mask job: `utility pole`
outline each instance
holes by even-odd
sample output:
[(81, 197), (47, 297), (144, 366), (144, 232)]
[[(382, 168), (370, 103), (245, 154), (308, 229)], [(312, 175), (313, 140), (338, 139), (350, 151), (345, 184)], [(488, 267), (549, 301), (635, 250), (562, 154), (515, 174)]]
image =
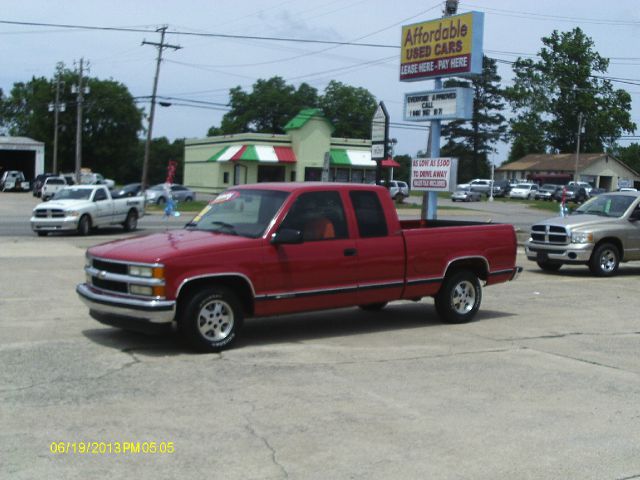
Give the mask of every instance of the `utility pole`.
[(177, 45), (165, 44), (164, 42), (167, 26), (163, 26), (156, 31), (161, 32), (161, 39), (159, 43), (155, 42), (148, 42), (144, 39), (141, 45), (152, 45), (158, 48), (158, 52), (151, 102), (144, 156), (141, 183), (141, 188), (143, 192), (146, 189), (147, 185), (148, 170), (153, 123), (154, 119), (157, 89), (161, 61), (164, 48), (173, 48), (175, 51), (183, 47)]
[(581, 134), (584, 126), (583, 115), (580, 111), (578, 118), (577, 142), (576, 154), (575, 165), (574, 178), (574, 182), (576, 182), (576, 186), (579, 180), (578, 176), (579, 164), (579, 159), (581, 139)]
[(49, 111), (54, 111), (54, 135), (53, 158), (53, 165), (51, 170), (54, 174), (58, 172), (58, 164), (57, 160), (58, 148), (59, 114), (59, 112), (64, 112), (66, 108), (65, 103), (60, 103), (60, 91), (63, 84), (61, 81), (61, 77), (63, 69), (63, 63), (58, 61), (56, 68), (56, 83), (55, 102), (49, 104)]
[(73, 87), (72, 92), (77, 94), (77, 120), (76, 143), (75, 168), (75, 177), (76, 183), (80, 183), (80, 173), (82, 161), (82, 135), (83, 113), (83, 108), (84, 94), (89, 92), (85, 90), (83, 74), (85, 68), (83, 64), (83, 58), (81, 58), (79, 62), (79, 80), (78, 85)]

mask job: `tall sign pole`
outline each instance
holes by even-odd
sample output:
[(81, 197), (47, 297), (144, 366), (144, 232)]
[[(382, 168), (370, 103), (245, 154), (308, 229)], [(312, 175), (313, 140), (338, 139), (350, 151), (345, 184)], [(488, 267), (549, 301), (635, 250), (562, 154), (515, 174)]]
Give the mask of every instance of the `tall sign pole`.
[[(457, 162), (452, 159), (439, 159), (440, 153), (441, 120), (470, 119), (473, 98), (463, 89), (443, 89), (442, 77), (478, 75), (482, 73), (482, 59), (483, 13), (473, 12), (457, 15), (458, 0), (446, 0), (442, 18), (435, 20), (408, 25), (402, 27), (400, 74), (400, 81), (416, 81), (435, 79), (434, 91), (418, 92), (405, 96), (405, 121), (430, 121), (429, 141), (430, 147), (428, 153), (431, 161), (427, 162), (413, 160), (412, 165), (412, 189), (424, 191), (422, 218), (435, 219), (437, 214), (437, 191), (452, 191), (455, 187), (453, 180), (457, 178), (457, 171), (452, 173), (451, 168), (457, 169)], [(418, 175), (414, 175), (414, 168)]]
[(382, 161), (388, 157), (389, 153), (389, 114), (383, 102), (380, 102), (378, 107), (375, 112), (372, 121), (372, 132), (371, 137), (372, 141), (371, 152), (371, 159), (376, 161), (376, 184), (381, 184), (382, 176)]

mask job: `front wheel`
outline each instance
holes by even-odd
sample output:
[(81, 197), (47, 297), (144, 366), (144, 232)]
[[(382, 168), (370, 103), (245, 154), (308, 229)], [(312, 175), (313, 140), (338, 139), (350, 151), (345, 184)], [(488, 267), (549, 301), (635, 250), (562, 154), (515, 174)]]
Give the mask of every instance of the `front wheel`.
[(446, 277), (444, 282), (435, 298), (435, 303), (436, 309), (440, 317), (447, 323), (465, 323), (469, 321), (476, 315), (481, 303), (482, 293), (480, 283), (478, 277), (472, 272), (468, 270), (460, 270)]
[(90, 233), (91, 229), (91, 221), (88, 215), (83, 215), (80, 219), (78, 225), (78, 234), (84, 236), (88, 235)]
[(133, 210), (132, 210), (130, 211), (129, 211), (125, 220), (123, 223), (123, 227), (126, 232), (134, 231), (137, 227), (138, 217), (137, 213)]
[(613, 244), (605, 243), (596, 248), (591, 257), (589, 263), (589, 268), (594, 275), (602, 277), (613, 276), (618, 270), (620, 260), (620, 256), (617, 248)]
[(188, 302), (179, 321), (179, 327), (185, 339), (194, 349), (204, 352), (217, 352), (232, 345), (236, 338), (243, 324), (244, 314), (241, 304), (233, 292), (223, 287), (213, 287), (197, 291)]

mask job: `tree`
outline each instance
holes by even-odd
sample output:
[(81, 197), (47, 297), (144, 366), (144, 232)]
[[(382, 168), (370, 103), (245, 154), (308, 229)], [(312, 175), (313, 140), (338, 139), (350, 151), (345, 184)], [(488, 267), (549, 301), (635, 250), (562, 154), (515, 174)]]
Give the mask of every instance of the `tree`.
[(505, 117), (500, 113), (504, 106), (502, 91), (499, 86), (501, 79), (497, 72), (496, 61), (484, 56), (482, 74), (471, 79), (471, 81), (452, 80), (445, 82), (445, 87), (464, 87), (473, 88), (474, 92), (473, 101), (473, 113), (471, 121), (459, 120), (453, 121), (443, 126), (443, 136), (448, 137), (448, 142), (442, 147), (443, 155), (454, 156), (459, 159), (459, 180), (463, 181), (478, 177), (488, 177), (490, 170), (488, 155), (496, 149), (492, 146), (505, 137), (507, 126)]
[(320, 105), (325, 115), (333, 124), (335, 128), (333, 135), (337, 137), (356, 138), (370, 138), (372, 118), (377, 107), (376, 99), (369, 91), (363, 88), (349, 86), (337, 81), (332, 80), (327, 86), (320, 100)]
[[(85, 97), (83, 113), (82, 166), (120, 180), (120, 174), (136, 162), (138, 134), (142, 129), (142, 110), (136, 107), (132, 96), (124, 85), (113, 80), (103, 80), (88, 78), (86, 84), (90, 91)], [(40, 77), (34, 77), (29, 81), (15, 83), (9, 96), (2, 99), (0, 114), (10, 135), (30, 137), (46, 143), (45, 169), (49, 170), (52, 163), (54, 127), (54, 116), (48, 105), (55, 101), (55, 81)], [(67, 106), (59, 115), (58, 171), (75, 171), (76, 117), (76, 96), (71, 91), (71, 86), (78, 81), (76, 73), (62, 67), (60, 73), (63, 84), (60, 100)]]
[[(600, 153), (606, 147), (612, 147), (623, 132), (634, 132), (636, 127), (630, 117), (631, 97), (625, 90), (614, 90), (610, 81), (602, 77), (607, 72), (609, 60), (600, 56), (594, 49), (594, 43), (579, 27), (569, 32), (554, 31), (549, 37), (542, 38), (543, 46), (539, 53), (540, 60), (518, 59), (514, 65), (515, 78), (513, 86), (506, 89), (506, 95), (516, 116), (511, 120), (511, 136), (520, 153), (542, 153), (546, 151), (556, 151), (562, 153), (576, 152), (579, 113), (586, 121), (585, 133), (581, 140), (581, 151)], [(544, 142), (540, 146), (541, 135)]]
[(629, 146), (625, 147), (616, 146), (612, 151), (612, 154), (618, 159), (624, 163), (635, 171), (640, 173), (640, 144), (636, 143), (631, 143)]
[(287, 85), (281, 77), (274, 77), (268, 80), (259, 80), (254, 84), (251, 92), (246, 92), (240, 87), (232, 88), (229, 93), (231, 110), (225, 114), (219, 127), (213, 126), (207, 132), (208, 136), (250, 132), (267, 133), (284, 133), (283, 128), (301, 110), (307, 108), (320, 108), (335, 127), (334, 137), (370, 138), (371, 120), (377, 104), (374, 96), (365, 89), (348, 86), (336, 81), (330, 81), (322, 96), (318, 96), (317, 90), (303, 82), (297, 89), (291, 85)]
[[(148, 179), (149, 185), (151, 185), (165, 182), (167, 175), (168, 166), (170, 161), (176, 161), (177, 165), (174, 179), (174, 183), (183, 183), (184, 157), (184, 139), (176, 139), (171, 143), (167, 137), (153, 138), (150, 147), (149, 177)], [(126, 173), (124, 171), (119, 178), (128, 179), (126, 181), (139, 182), (142, 168), (142, 160), (144, 156), (145, 140), (139, 140), (137, 156), (139, 161), (132, 165), (128, 165), (129, 169)]]
[(244, 92), (240, 86), (230, 89), (230, 102), (231, 110), (225, 114), (220, 127), (213, 127), (209, 129), (208, 135), (216, 135), (248, 132), (265, 133), (284, 133), (283, 128), (301, 109), (314, 107), (318, 101), (316, 89), (305, 83), (301, 84), (297, 89), (291, 85), (287, 85), (281, 77), (277, 76), (267, 80), (259, 80), (253, 85), (251, 93)]

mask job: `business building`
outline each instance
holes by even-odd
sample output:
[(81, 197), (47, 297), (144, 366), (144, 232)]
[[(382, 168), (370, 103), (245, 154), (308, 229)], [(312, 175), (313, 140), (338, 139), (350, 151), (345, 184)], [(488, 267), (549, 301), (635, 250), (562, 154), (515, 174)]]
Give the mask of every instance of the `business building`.
[[(539, 183), (551, 183), (564, 184), (573, 179), (576, 168), (576, 154), (530, 154), (514, 162), (504, 164), (496, 169), (496, 179), (531, 181)], [(610, 191), (616, 190), (621, 187), (640, 187), (640, 175), (625, 164), (610, 155), (602, 153), (579, 154), (577, 168), (579, 181), (586, 181), (596, 188), (600, 188)]]
[[(319, 109), (304, 109), (284, 127), (285, 134), (268, 134), (246, 133), (185, 140), (184, 184), (197, 191), (209, 193), (218, 193), (234, 185), (265, 182), (322, 181), (320, 180), (361, 183), (371, 183), (375, 181), (376, 162), (371, 159), (371, 140), (367, 139), (332, 138), (334, 127)], [(382, 162), (385, 169), (400, 166), (394, 161), (389, 159)]]

